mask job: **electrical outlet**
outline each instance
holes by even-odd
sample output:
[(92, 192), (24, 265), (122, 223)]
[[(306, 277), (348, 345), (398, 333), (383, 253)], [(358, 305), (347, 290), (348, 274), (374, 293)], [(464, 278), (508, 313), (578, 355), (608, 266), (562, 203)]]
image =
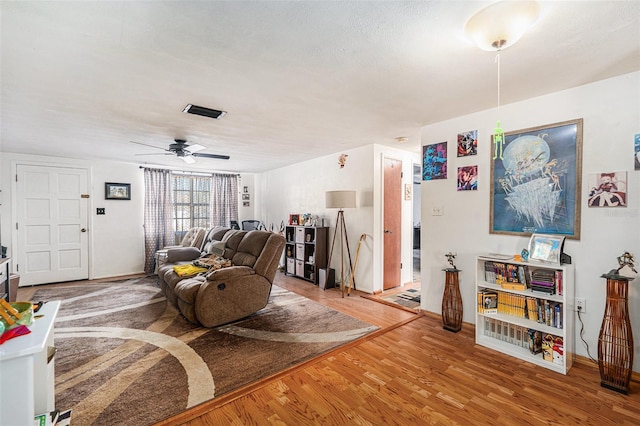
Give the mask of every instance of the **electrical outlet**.
[(442, 206), (432, 207), (432, 216), (442, 216), (443, 214), (443, 208)]
[(576, 310), (580, 311), (582, 313), (586, 313), (586, 299), (584, 298), (576, 298)]

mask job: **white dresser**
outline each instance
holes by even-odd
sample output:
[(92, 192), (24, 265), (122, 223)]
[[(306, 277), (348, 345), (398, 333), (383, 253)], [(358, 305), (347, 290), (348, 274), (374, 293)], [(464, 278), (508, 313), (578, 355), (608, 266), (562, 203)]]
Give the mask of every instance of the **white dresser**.
[(33, 425), (35, 415), (55, 410), (54, 342), (53, 331), (54, 322), (60, 306), (60, 301), (52, 301), (45, 304), (34, 316), (43, 316), (34, 320), (30, 327), (31, 333), (11, 339), (0, 345), (0, 425), (14, 426)]

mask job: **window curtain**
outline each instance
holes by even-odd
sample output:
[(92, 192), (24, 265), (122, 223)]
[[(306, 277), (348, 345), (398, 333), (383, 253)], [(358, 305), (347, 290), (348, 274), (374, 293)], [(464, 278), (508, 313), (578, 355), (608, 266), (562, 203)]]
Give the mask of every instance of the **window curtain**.
[(212, 226), (221, 226), (230, 227), (232, 220), (238, 222), (238, 175), (234, 174), (213, 174), (211, 181), (211, 222)]
[(156, 260), (155, 255), (156, 251), (174, 244), (174, 227), (172, 217), (173, 208), (171, 184), (171, 171), (162, 169), (152, 169), (144, 168), (144, 175), (145, 193), (144, 216), (145, 256), (144, 271), (149, 274), (154, 273)]

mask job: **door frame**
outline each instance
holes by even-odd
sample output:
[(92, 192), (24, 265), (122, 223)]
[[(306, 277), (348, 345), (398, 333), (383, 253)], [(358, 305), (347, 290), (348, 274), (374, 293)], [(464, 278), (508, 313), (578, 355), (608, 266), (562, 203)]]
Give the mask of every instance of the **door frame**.
[(10, 256), (12, 259), (12, 271), (16, 272), (15, 268), (20, 262), (17, 248), (18, 246), (18, 234), (19, 230), (16, 230), (16, 224), (18, 220), (17, 205), (17, 170), (18, 166), (30, 166), (53, 167), (84, 170), (87, 174), (87, 187), (89, 195), (87, 202), (87, 216), (88, 230), (87, 243), (88, 279), (90, 280), (94, 278), (93, 263), (93, 237), (94, 216), (90, 213), (93, 211), (93, 200), (94, 196), (92, 167), (83, 165), (70, 163), (50, 162), (31, 160), (13, 160), (11, 163), (11, 219), (9, 228), (11, 232), (11, 249)]

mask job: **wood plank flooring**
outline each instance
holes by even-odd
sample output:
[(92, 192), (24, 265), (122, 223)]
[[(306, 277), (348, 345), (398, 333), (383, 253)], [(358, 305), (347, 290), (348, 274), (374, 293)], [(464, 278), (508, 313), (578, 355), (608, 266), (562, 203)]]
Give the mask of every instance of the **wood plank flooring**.
[(347, 424), (370, 425), (472, 425), (481, 424), (504, 425), (543, 424), (566, 425), (640, 425), (640, 383), (632, 381), (630, 395), (626, 396), (601, 387), (597, 366), (585, 361), (578, 363), (564, 376), (479, 346), (475, 346), (473, 326), (465, 323), (461, 332), (453, 333), (443, 330), (440, 317), (432, 314), (416, 314), (373, 301), (356, 292), (343, 299), (335, 289), (323, 291), (308, 283), (277, 273), (276, 284), (348, 314), (381, 327), (381, 331), (366, 339), (343, 347), (293, 369), (202, 405), (161, 423), (168, 425), (306, 425), (317, 424), (338, 425)]
[(633, 382), (631, 395), (625, 396), (601, 387), (597, 366), (586, 362), (574, 364), (567, 377), (475, 345), (473, 325), (464, 324), (462, 332), (454, 333), (443, 330), (440, 317), (429, 314), (418, 315), (361, 297), (356, 293), (342, 299), (339, 292), (332, 290), (322, 291), (307, 283), (278, 274), (277, 284), (353, 316), (389, 329), (367, 340), (340, 349), (248, 391), (234, 395), (199, 412), (197, 408), (173, 419), (165, 424), (204, 425), (260, 425), (264, 424), (295, 425), (325, 424), (330, 425), (356, 424), (361, 425), (473, 425), (482, 424), (505, 425), (540, 424), (569, 425), (640, 425), (640, 383)]

